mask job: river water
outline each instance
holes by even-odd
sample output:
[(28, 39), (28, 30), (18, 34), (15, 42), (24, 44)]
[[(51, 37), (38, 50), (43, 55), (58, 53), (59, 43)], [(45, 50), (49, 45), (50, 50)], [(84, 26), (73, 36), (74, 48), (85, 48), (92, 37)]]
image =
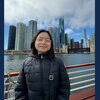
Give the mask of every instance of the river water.
[[(81, 64), (95, 62), (95, 54), (56, 54), (56, 56), (62, 59), (65, 65), (66, 66), (70, 65)], [(28, 55), (5, 55), (4, 58), (4, 70), (5, 74), (7, 72), (15, 72), (19, 71), (23, 62), (26, 57), (28, 57)]]

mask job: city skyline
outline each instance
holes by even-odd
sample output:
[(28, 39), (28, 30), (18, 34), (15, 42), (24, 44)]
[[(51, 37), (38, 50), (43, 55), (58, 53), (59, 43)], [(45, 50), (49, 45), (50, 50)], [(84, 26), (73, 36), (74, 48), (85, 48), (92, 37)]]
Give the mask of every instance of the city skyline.
[[(23, 2), (15, 0), (16, 1), (11, 0), (7, 0), (6, 2), (5, 0), (5, 12), (4, 10), (5, 16), (4, 33), (4, 49), (7, 49), (8, 41), (9, 25), (15, 25), (16, 27), (17, 22), (22, 22), (26, 24), (27, 25), (29, 20), (36, 20), (38, 23), (37, 28), (39, 29), (44, 28), (42, 29), (47, 29), (47, 27), (52, 26), (57, 26), (59, 24), (58, 19), (59, 17), (64, 16), (65, 24), (65, 28), (64, 26), (65, 33), (67, 33), (69, 37), (74, 38), (76, 42), (77, 41), (80, 41), (83, 37), (83, 31), (85, 27), (87, 31), (87, 37), (90, 38), (88, 37), (92, 34), (90, 33), (95, 33), (95, 1), (93, 0), (86, 1), (88, 0), (81, 1), (77, 0), (75, 4), (72, 0), (64, 0), (62, 1), (58, 0), (54, 2), (55, 1), (51, 1), (51, 2), (47, 0), (44, 4), (44, 2), (41, 2), (41, 7), (38, 7), (39, 0), (35, 1), (33, 0), (28, 1), (24, 0)], [(27, 8), (25, 12), (23, 5), (23, 4), (26, 5), (29, 11), (27, 11)], [(48, 4), (55, 4), (48, 7), (46, 4), (50, 3)], [(14, 14), (14, 11), (12, 11), (16, 9), (16, 14)], [(34, 2), (34, 4), (32, 5), (30, 4)], [(47, 8), (45, 12), (45, 7)], [(21, 9), (18, 11), (19, 7)], [(34, 11), (31, 12), (31, 9)], [(30, 7), (33, 7), (31, 8), (30, 10)], [(11, 9), (13, 10), (10, 10)]]
[[(73, 38), (69, 38), (67, 33), (66, 35), (64, 32), (64, 18), (59, 18), (59, 26), (57, 27), (48, 27), (48, 31), (51, 33), (54, 43), (54, 48), (56, 52), (67, 52), (68, 48), (89, 48), (91, 45), (91, 49), (93, 48), (94, 51), (95, 42), (95, 33), (93, 33), (90, 35), (92, 35), (92, 38), (91, 37), (87, 38), (87, 34), (86, 34), (87, 32), (85, 28), (84, 31), (84, 36), (81, 40), (81, 43), (77, 41), (76, 42)], [(8, 50), (30, 50), (30, 45), (32, 38), (32, 36), (36, 33), (37, 29), (37, 24), (38, 22), (34, 20), (30, 20), (29, 23), (28, 27), (27, 25), (21, 22), (19, 22), (18, 21), (17, 26), (10, 25), (9, 36), (8, 46)], [(94, 34), (94, 36), (93, 36), (92, 34)], [(16, 31), (15, 29), (16, 27)], [(92, 39), (92, 41), (90, 40)], [(91, 41), (91, 44), (90, 42)]]

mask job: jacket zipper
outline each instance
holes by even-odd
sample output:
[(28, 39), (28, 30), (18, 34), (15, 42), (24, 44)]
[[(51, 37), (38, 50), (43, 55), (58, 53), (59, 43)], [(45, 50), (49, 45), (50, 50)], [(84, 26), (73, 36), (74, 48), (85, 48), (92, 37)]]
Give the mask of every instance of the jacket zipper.
[(41, 92), (42, 100), (44, 100), (44, 96), (43, 85), (43, 62), (42, 64), (43, 60), (43, 55), (41, 55), (40, 67), (41, 73), (40, 72), (41, 77), (40, 75), (41, 79)]

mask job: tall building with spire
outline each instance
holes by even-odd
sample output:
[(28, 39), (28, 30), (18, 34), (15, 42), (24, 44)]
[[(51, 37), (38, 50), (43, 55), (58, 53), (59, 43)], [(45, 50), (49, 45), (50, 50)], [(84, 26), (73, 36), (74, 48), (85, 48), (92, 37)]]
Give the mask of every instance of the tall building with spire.
[(10, 25), (9, 29), (9, 33), (8, 44), (8, 50), (14, 50), (15, 48), (15, 41), (16, 31), (16, 27), (14, 25)]

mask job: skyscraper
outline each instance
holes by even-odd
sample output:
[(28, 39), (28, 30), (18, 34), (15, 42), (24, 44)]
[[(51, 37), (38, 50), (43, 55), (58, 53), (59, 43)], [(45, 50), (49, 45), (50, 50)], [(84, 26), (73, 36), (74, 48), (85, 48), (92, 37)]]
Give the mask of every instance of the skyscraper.
[(28, 36), (28, 27), (27, 25), (25, 29), (25, 33), (24, 46), (25, 50), (29, 49), (28, 48), (27, 44), (28, 46), (27, 42), (28, 44), (28, 38), (27, 40)]
[(68, 36), (68, 47), (70, 50), (71, 46), (71, 40)]
[(58, 28), (56, 28), (56, 36), (55, 34), (56, 40), (56, 47), (57, 51), (59, 51), (60, 45), (60, 29)]
[(48, 30), (51, 34), (53, 39), (54, 44), (53, 42), (55, 51), (59, 51), (60, 46), (59, 48), (60, 44), (60, 39), (59, 28), (55, 27), (49, 27)]
[(16, 37), (15, 46), (15, 50), (24, 50), (25, 49), (24, 45), (25, 39), (24, 41), (25, 37), (25, 31), (26, 25), (24, 23), (20, 22), (18, 24), (17, 22), (16, 33)]
[(8, 50), (14, 50), (15, 48), (15, 41), (16, 31), (16, 27), (14, 25), (10, 25), (9, 29), (9, 33), (8, 44)]
[(66, 32), (65, 37), (65, 45), (68, 45), (68, 36)]
[(83, 48), (83, 45), (84, 41), (85, 40), (81, 39), (81, 44), (80, 48)]
[(26, 45), (26, 49), (29, 50), (30, 48), (30, 44), (33, 36), (37, 31), (37, 21), (31, 20), (29, 22), (29, 26), (27, 28), (26, 40), (24, 41), (27, 41)]
[(74, 42), (75, 48), (79, 49), (79, 42)]
[(65, 45), (65, 41), (64, 28), (64, 18), (60, 18), (59, 21), (60, 34), (60, 38), (61, 48), (64, 43)]
[(84, 35), (84, 48), (87, 48), (88, 46), (88, 41), (86, 31), (86, 30), (85, 28), (83, 33)]
[(75, 46), (74, 39), (70, 39), (70, 43), (71, 49), (75, 48)]
[(95, 52), (95, 33), (92, 33), (90, 37), (90, 52), (93, 53)]

